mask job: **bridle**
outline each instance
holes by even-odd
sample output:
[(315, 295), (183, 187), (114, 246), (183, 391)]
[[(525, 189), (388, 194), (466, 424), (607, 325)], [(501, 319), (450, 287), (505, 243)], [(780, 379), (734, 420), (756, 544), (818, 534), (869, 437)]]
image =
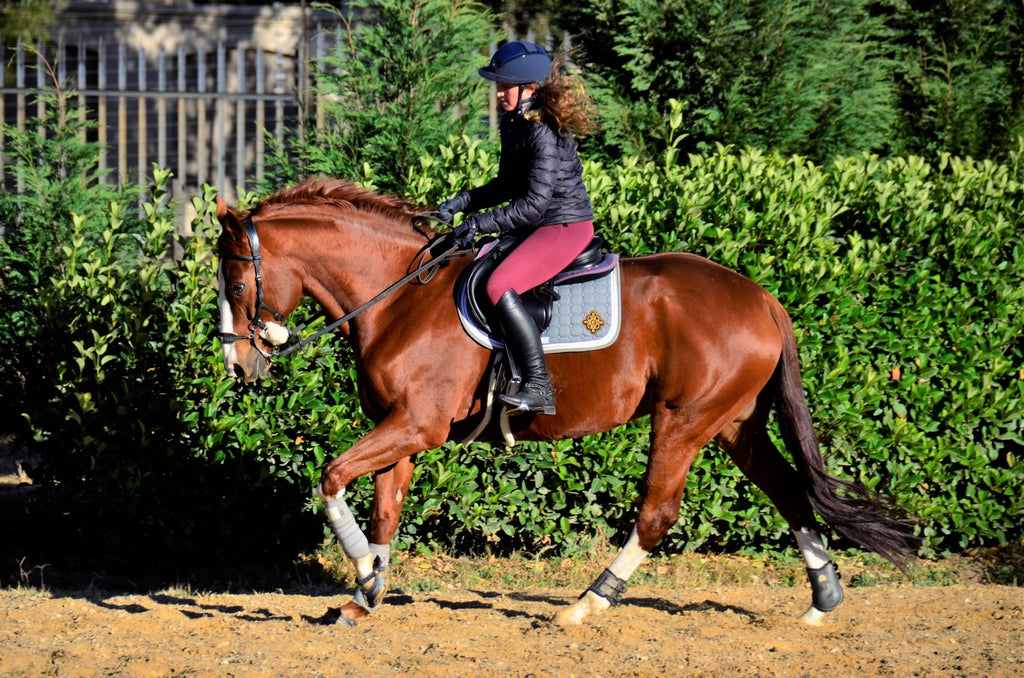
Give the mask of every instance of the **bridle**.
[(268, 311), (276, 322), (283, 323), (284, 316), (267, 305), (264, 300), (263, 281), (261, 267), (260, 241), (255, 225), (250, 217), (246, 217), (242, 222), (242, 226), (247, 238), (251, 252), (250, 256), (231, 254), (220, 254), (221, 258), (253, 263), (256, 291), (255, 311), (253, 317), (248, 327), (250, 333), (243, 335), (227, 332), (219, 332), (217, 336), (221, 342), (230, 344), (239, 341), (250, 340), (253, 346), (266, 360), (270, 360), (271, 354), (263, 350), (258, 340), (258, 332), (267, 329), (267, 324), (261, 320), (263, 310)]
[[(362, 305), (313, 334), (277, 352), (277, 356), (282, 357), (299, 349), (350, 320), (415, 278), (419, 278), (424, 285), (449, 259), (469, 254), (473, 251), (459, 246), (449, 232), (431, 239), (417, 254), (413, 261), (421, 260), (427, 254), (432, 255), (430, 259)], [(220, 254), (221, 258), (253, 263), (256, 295), (254, 316), (248, 327), (249, 334), (238, 334), (231, 332), (219, 332), (217, 335), (221, 342), (228, 344), (248, 340), (259, 354), (269, 363), (274, 356), (273, 349), (268, 353), (259, 343), (259, 333), (268, 329), (267, 323), (261, 320), (262, 311), (268, 311), (276, 323), (283, 325), (285, 316), (267, 305), (264, 300), (263, 281), (261, 266), (260, 242), (256, 227), (251, 217), (247, 217), (241, 222), (250, 247), (251, 255)], [(290, 338), (302, 330), (306, 325), (286, 329)], [(439, 254), (434, 254), (438, 250), (444, 250)]]

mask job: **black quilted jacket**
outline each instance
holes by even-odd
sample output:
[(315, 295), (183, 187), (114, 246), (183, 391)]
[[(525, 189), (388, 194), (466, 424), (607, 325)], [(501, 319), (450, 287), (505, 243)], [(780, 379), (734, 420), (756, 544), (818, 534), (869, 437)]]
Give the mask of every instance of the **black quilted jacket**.
[(553, 127), (530, 114), (513, 111), (503, 115), (500, 122), (501, 152), (497, 176), (488, 183), (469, 191), (470, 202), (467, 209), (479, 211), (504, 203), (501, 207), (479, 214), (474, 218), (483, 233), (505, 231), (527, 227), (592, 220), (593, 216), (590, 200), (582, 180), (582, 164), (577, 154), (577, 145), (572, 136), (561, 136)]

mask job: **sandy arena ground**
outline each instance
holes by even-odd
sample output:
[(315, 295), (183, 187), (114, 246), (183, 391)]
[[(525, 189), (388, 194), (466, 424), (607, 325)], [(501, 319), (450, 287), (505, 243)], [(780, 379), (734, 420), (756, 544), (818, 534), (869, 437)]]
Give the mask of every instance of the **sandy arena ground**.
[(163, 593), (109, 596), (94, 592), (48, 593), (33, 589), (0, 590), (0, 676), (34, 678), (40, 676), (236, 677), (331, 676), (700, 676), (960, 676), (1010, 677), (1024, 674), (1024, 588), (992, 585), (848, 588), (846, 602), (815, 629), (796, 620), (809, 602), (808, 589), (755, 586), (700, 590), (630, 589), (622, 604), (583, 627), (562, 629), (547, 622), (556, 609), (579, 593), (569, 590), (392, 592), (387, 605), (353, 628), (320, 624), (327, 610), (347, 598), (267, 593), (240, 595)]

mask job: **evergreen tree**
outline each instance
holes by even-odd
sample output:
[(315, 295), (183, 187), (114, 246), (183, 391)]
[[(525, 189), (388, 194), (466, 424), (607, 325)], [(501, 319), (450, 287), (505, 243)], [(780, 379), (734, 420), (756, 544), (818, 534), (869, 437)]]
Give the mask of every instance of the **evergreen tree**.
[(56, 8), (51, 0), (6, 0), (0, 8), (0, 41), (6, 46), (14, 46), (19, 39), (27, 43), (32, 43), (38, 40), (48, 38), (50, 27), (53, 22)]
[(897, 82), (901, 101), (898, 133), (906, 152), (928, 155), (941, 151), (980, 158), (1003, 158), (1017, 148), (1018, 138), (1024, 134), (1024, 44), (1020, 37), (1024, 28), (1024, 5), (1018, 0), (978, 0), (926, 2), (911, 0), (897, 4), (890, 21), (899, 33), (896, 43), (900, 58)]
[(894, 64), (887, 47), (889, 32), (881, 18), (873, 17), (863, 0), (813, 0), (801, 3), (765, 2), (755, 6), (751, 34), (759, 51), (753, 61), (738, 67), (738, 83), (724, 103), (726, 125), (719, 130), (719, 141), (755, 146), (802, 155), (821, 161), (838, 154), (849, 155), (888, 151), (897, 114), (895, 90), (892, 84)]
[(663, 130), (671, 99), (683, 101), (688, 150), (704, 150), (716, 143), (760, 146), (819, 159), (834, 154), (886, 149), (896, 116), (892, 77), (893, 63), (886, 53), (887, 27), (865, 0), (805, 0), (785, 3), (778, 0), (721, 0), (697, 3), (680, 0), (592, 0), (566, 9), (561, 23), (581, 26), (583, 48), (596, 81), (596, 92), (608, 119), (603, 143), (614, 153), (650, 155), (666, 142)]
[(365, 166), (370, 168), (373, 183), (381, 190), (399, 192), (422, 156), (434, 153), (450, 136), (481, 129), (485, 91), (475, 70), (485, 64), (492, 17), (479, 4), (457, 0), (357, 0), (350, 8), (359, 12), (358, 21), (351, 14), (346, 19), (346, 28), (337, 34), (336, 48), (319, 64), (314, 64), (316, 81), (321, 101), (326, 102), (323, 126), (307, 125), (307, 133), (292, 135), (292, 149), (278, 149), (270, 168), (270, 180), (275, 186), (315, 174), (366, 180)]

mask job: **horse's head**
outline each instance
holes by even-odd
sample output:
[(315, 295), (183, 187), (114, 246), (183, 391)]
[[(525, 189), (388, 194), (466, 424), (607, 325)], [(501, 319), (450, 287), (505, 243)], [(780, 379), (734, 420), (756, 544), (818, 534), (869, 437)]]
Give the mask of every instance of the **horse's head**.
[(284, 318), (293, 311), (301, 296), (301, 285), (284, 256), (274, 250), (272, 238), (262, 240), (251, 217), (241, 219), (218, 197), (216, 214), (223, 228), (216, 244), (220, 262), (218, 273), (221, 338), (226, 368), (229, 373), (248, 382), (264, 377), (268, 371), (273, 349), (289, 340), (289, 331), (283, 324)]

